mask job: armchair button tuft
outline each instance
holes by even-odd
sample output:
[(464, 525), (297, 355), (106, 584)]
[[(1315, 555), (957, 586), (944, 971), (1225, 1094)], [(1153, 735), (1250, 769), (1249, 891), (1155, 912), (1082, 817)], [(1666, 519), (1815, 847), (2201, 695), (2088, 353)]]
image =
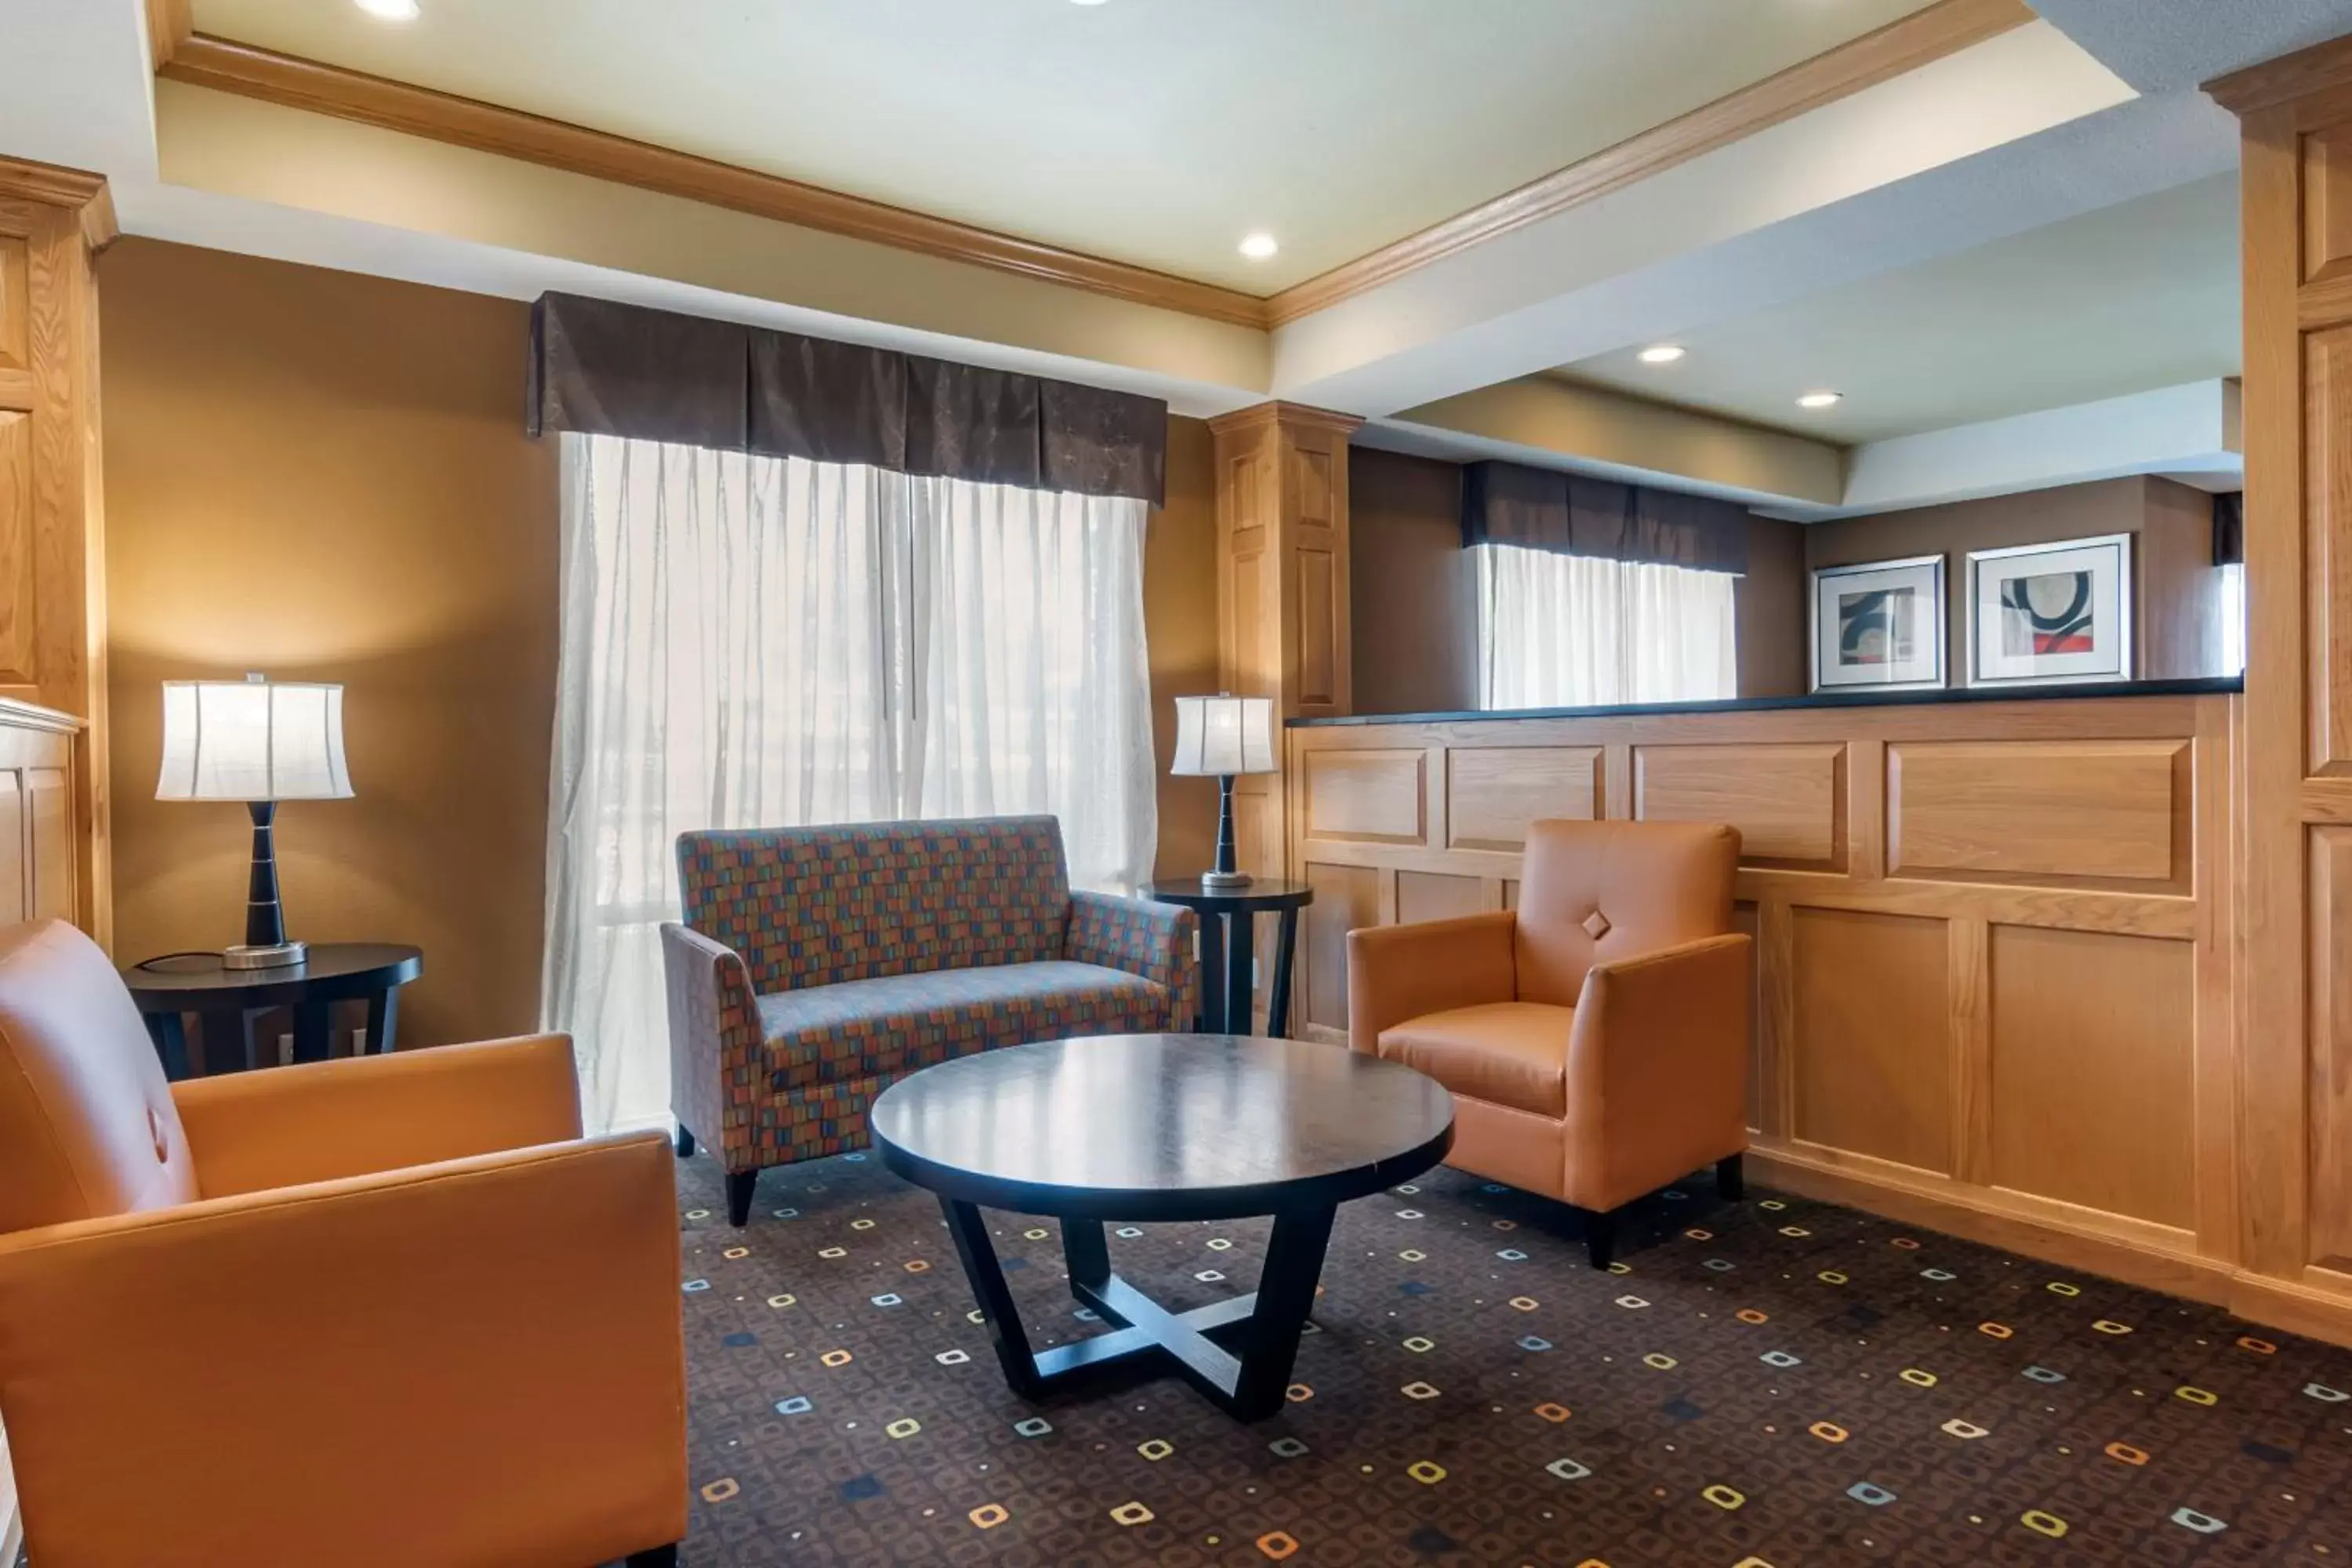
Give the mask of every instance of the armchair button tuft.
[(1580, 922), (1583, 930), (1595, 941), (1601, 940), (1612, 928), (1612, 922), (1597, 908)]

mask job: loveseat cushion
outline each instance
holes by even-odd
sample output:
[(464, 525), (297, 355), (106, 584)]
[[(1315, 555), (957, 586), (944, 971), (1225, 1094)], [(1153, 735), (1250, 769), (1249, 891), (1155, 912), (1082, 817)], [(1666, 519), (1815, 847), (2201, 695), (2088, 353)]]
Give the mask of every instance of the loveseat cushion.
[(835, 1079), (903, 1074), (948, 1058), (998, 1047), (1094, 1035), (1158, 1031), (1176, 1026), (1169, 988), (1123, 971), (1070, 961), (1046, 961), (911, 973), (845, 982), (757, 998), (774, 1091), (785, 1091)]
[(1556, 1119), (1565, 1117), (1565, 1068), (1574, 1008), (1532, 1003), (1504, 1002), (1456, 1008), (1417, 1016), (1381, 1031), (1377, 1041), (1379, 1056), (1408, 1066), (1440, 1082), (1453, 1094)]

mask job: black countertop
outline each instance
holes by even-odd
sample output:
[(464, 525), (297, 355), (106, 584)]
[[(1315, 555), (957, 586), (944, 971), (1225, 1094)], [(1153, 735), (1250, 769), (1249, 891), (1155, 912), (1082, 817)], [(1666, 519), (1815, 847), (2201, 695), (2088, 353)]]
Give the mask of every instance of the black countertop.
[(1286, 723), (1297, 727), (1555, 719), (1638, 717), (1701, 713), (1920, 705), (1974, 702), (2229, 694), (2243, 691), (2242, 676), (2032, 687), (1959, 688), (1888, 691), (1860, 690), (1703, 701), (1572, 708), (1448, 711), (1292, 718)]

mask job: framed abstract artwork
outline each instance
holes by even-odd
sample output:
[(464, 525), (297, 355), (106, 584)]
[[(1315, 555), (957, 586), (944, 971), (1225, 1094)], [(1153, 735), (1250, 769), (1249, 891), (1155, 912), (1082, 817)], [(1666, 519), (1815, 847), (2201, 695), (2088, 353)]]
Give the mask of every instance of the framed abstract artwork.
[(2131, 679), (2133, 665), (2131, 534), (2114, 535), (1971, 552), (1968, 555), (1970, 668), (1968, 683), (1973, 686), (2027, 685), (2117, 681)]
[(1818, 569), (1812, 574), (1812, 689), (1817, 691), (1847, 689), (1922, 689), (1945, 687), (1946, 616), (1944, 557), (1935, 555)]

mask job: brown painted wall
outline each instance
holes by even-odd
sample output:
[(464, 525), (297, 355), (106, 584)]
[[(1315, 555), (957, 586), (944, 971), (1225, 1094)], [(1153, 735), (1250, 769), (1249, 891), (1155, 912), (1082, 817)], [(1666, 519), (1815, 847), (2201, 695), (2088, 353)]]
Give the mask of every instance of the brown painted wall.
[[(293, 933), (314, 940), (404, 940), (426, 950), (425, 976), (404, 994), (401, 1039), (411, 1046), (529, 1030), (536, 1026), (543, 921), (546, 799), (557, 650), (558, 500), (555, 444), (528, 440), (521, 424), (527, 308), (517, 302), (129, 238), (107, 253), (101, 276), (118, 956), (126, 960), (239, 941), (248, 828), (236, 805), (155, 802), (162, 679), (266, 673), (347, 683), (347, 746), (357, 798), (281, 807), (281, 874)], [(1150, 523), (1145, 592), (1156, 731), (1164, 759), (1172, 736), (1172, 694), (1215, 689), (1213, 467), (1205, 425), (1171, 420), (1168, 504)], [(1213, 836), (1214, 784), (1167, 779), (1161, 769), (1162, 868), (1204, 866)]]
[(1349, 462), (1353, 700), (1359, 713), (1397, 713), (1468, 710), (1477, 706), (1476, 579), (1463, 542), (1459, 519), (1461, 465), (1364, 448), (1353, 448)]
[(1172, 777), (1166, 772), (1175, 739), (1174, 696), (1215, 693), (1218, 689), (1216, 574), (1215, 472), (1212, 436), (1205, 422), (1172, 416), (1170, 422), (1166, 506), (1151, 514), (1147, 538), (1144, 592), (1156, 754), (1159, 825), (1157, 876), (1178, 877), (1207, 868), (1213, 859), (1218, 791), (1214, 779)]
[[(1356, 447), (1349, 453), (1351, 587), (1354, 698), (1359, 714), (1465, 710), (1477, 705), (1477, 614), (1475, 573), (1460, 542), (1460, 464)], [(1803, 529), (1795, 523), (1752, 517), (1749, 531), (1749, 570), (1736, 587), (1738, 695), (1786, 695), (1805, 690)]]
[(1964, 685), (1969, 667), (1966, 560), (1968, 552), (2121, 532), (2135, 533), (2137, 678), (2157, 679), (2232, 673), (2221, 670), (2219, 577), (2211, 563), (2210, 499), (2203, 493), (2159, 477), (2136, 477), (1814, 524), (1803, 529), (1807, 569), (1939, 553), (1947, 556), (1948, 666), (1953, 686)]
[(557, 649), (556, 448), (523, 436), (520, 393), (528, 310), (520, 303), (129, 238), (105, 255), (101, 273), (117, 950), (121, 960), (240, 941), (247, 825), (235, 805), (155, 802), (162, 679), (265, 673), (347, 683), (346, 745), (357, 797), (280, 808), (281, 873), (291, 933), (314, 940), (400, 940), (425, 949), (425, 974), (403, 995), (402, 1042), (413, 1045), (530, 1030), (538, 1016), (548, 768)]

